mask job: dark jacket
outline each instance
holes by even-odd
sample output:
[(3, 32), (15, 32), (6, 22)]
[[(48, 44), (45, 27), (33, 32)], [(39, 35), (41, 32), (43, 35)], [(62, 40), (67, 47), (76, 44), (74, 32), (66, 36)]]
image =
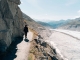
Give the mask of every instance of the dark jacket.
[(28, 27), (24, 27), (24, 32), (27, 33), (28, 31)]

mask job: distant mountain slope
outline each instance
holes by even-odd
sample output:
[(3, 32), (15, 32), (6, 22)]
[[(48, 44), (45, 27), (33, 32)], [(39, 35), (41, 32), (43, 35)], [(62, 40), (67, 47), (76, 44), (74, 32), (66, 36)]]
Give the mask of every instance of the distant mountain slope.
[[(23, 13), (24, 23), (25, 24), (26, 24), (33, 29), (37, 30), (38, 28), (42, 27), (42, 29), (46, 28), (44, 27), (43, 26), (39, 24), (27, 15)], [(39, 31), (39, 30), (38, 29), (38, 31)]]
[(55, 21), (43, 22), (38, 21), (38, 23), (46, 27), (57, 28), (63, 25), (69, 21), (70, 20), (62, 20), (58, 21)]
[(69, 21), (70, 20), (61, 20), (57, 21), (51, 21), (47, 23), (50, 24), (53, 28), (57, 28), (63, 25)]
[(69, 22), (59, 27), (59, 28), (64, 29), (75, 30), (80, 31), (80, 18), (75, 18), (77, 19), (72, 20)]
[(54, 21), (46, 22), (42, 22), (38, 21), (38, 23), (46, 27), (56, 28), (61, 29), (62, 29), (75, 30), (80, 31), (80, 18), (75, 18), (77, 19), (72, 19), (64, 20)]
[(38, 23), (44, 26), (50, 28), (48, 27), (53, 28), (51, 25), (45, 22), (37, 21)]
[[(32, 29), (39, 33), (43, 38), (50, 36), (50, 31), (46, 28), (40, 24), (35, 21), (27, 15), (23, 13), (24, 23), (25, 24), (26, 24)], [(47, 32), (47, 33), (46, 34), (46, 32)]]

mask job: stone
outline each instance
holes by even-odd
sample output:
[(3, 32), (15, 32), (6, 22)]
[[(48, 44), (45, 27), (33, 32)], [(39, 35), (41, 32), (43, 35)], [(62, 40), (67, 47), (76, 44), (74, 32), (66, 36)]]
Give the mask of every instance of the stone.
[(21, 4), (20, 0), (8, 0), (11, 2), (15, 3), (19, 5)]
[(22, 13), (19, 7), (17, 6), (20, 4), (20, 0), (0, 0), (0, 52), (5, 52), (6, 50), (14, 40), (16, 37), (22, 37), (23, 35), (23, 29), (24, 25), (23, 27), (24, 22), (23, 24), (23, 18)]

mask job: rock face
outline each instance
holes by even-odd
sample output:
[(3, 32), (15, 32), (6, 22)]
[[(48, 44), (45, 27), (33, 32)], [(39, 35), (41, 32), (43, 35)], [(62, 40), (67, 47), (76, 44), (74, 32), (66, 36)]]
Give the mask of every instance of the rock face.
[(23, 30), (23, 24), (22, 13), (19, 7), (17, 6), (20, 4), (20, 0), (0, 0), (0, 52), (5, 52), (8, 47), (9, 47), (12, 42), (13, 40), (14, 42), (14, 38), (17, 37), (22, 36), (22, 30), (23, 32), (22, 28)]
[(28, 60), (65, 60), (61, 57), (60, 57), (56, 51), (57, 50), (48, 45), (48, 43), (40, 40), (41, 39), (36, 39), (31, 42), (32, 43), (29, 53)]

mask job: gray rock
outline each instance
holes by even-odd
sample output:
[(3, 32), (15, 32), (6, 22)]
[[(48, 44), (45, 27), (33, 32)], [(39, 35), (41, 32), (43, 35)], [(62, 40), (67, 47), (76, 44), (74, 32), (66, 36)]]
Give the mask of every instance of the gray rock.
[(21, 3), (20, 0), (8, 0), (11, 2), (15, 3), (19, 5)]
[(23, 31), (22, 33), (23, 29), (23, 18), (22, 20), (23, 16), (22, 18), (22, 13), (19, 7), (17, 6), (20, 4), (20, 0), (0, 0), (0, 52), (5, 52), (6, 50), (10, 45), (13, 41), (15, 37), (17, 37), (21, 36), (22, 38)]

